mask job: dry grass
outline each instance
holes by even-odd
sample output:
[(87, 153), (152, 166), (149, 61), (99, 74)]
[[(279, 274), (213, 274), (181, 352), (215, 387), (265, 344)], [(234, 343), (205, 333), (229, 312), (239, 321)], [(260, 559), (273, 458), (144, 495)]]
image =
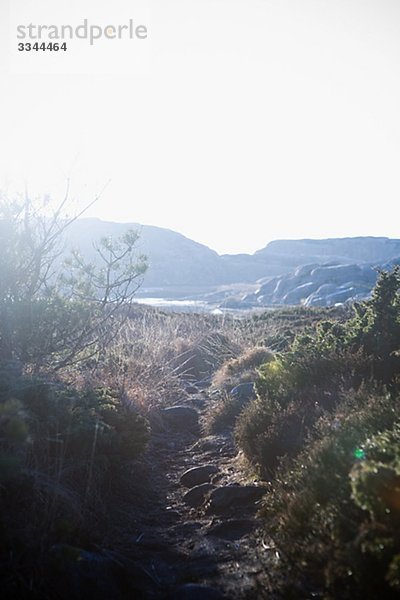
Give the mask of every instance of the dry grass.
[(245, 342), (236, 320), (218, 318), (208, 315), (163, 313), (150, 308), (137, 308), (107, 350), (107, 354), (91, 365), (83, 370), (71, 369), (63, 375), (76, 387), (81, 389), (105, 386), (116, 391), (127, 402), (132, 403), (141, 411), (145, 413), (156, 407), (176, 404), (183, 401), (186, 396), (185, 385), (186, 381), (197, 381), (211, 378), (212, 374), (228, 360), (242, 353)]
[[(10, 450), (11, 464), (18, 453), (22, 456), (23, 469), (1, 490), (0, 501), (5, 521), (1, 525), (9, 537), (0, 551), (25, 586), (33, 578), (36, 589), (46, 577), (39, 566), (53, 544), (64, 543), (82, 547), (102, 546), (125, 502), (134, 509), (133, 495), (125, 490), (135, 485), (136, 448), (131, 446), (136, 440), (143, 448), (146, 431), (136, 414), (151, 415), (159, 407), (183, 403), (187, 397), (187, 382), (207, 379), (222, 391), (240, 382), (254, 378), (257, 367), (271, 358), (273, 354), (265, 348), (266, 322), (207, 315), (165, 313), (142, 307), (135, 307), (118, 334), (99, 357), (65, 369), (56, 382), (48, 372), (41, 379), (49, 389), (47, 395), (40, 386), (29, 384), (29, 397), (21, 396), (21, 414), (18, 404), (9, 408), (11, 417), (23, 426), (27, 422), (26, 434)], [(243, 406), (224, 395), (215, 406), (215, 427), (233, 425)], [(13, 388), (8, 370), (4, 376), (4, 387)], [(3, 401), (19, 396), (3, 390)], [(101, 391), (90, 403), (84, 394)]]
[(231, 359), (224, 363), (215, 373), (212, 380), (212, 384), (214, 388), (225, 391), (229, 391), (240, 383), (253, 381), (256, 376), (256, 369), (263, 364), (268, 362), (273, 359), (273, 354), (268, 348), (257, 346), (255, 347), (246, 349), (240, 356)]

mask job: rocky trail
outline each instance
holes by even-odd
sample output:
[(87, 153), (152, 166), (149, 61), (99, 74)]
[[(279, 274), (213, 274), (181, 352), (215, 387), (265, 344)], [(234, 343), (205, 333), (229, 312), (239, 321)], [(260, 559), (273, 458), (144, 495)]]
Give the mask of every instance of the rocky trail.
[(272, 567), (279, 557), (271, 542), (260, 529), (257, 513), (266, 484), (250, 480), (242, 468), (230, 431), (211, 436), (204, 434), (204, 420), (212, 402), (206, 390), (194, 391), (183, 406), (161, 410), (161, 423), (154, 433), (145, 458), (138, 473), (136, 497), (132, 498), (134, 509), (130, 523), (119, 532), (118, 545), (124, 547), (132, 565), (126, 571), (135, 572), (135, 598), (184, 600), (272, 598), (266, 565)]

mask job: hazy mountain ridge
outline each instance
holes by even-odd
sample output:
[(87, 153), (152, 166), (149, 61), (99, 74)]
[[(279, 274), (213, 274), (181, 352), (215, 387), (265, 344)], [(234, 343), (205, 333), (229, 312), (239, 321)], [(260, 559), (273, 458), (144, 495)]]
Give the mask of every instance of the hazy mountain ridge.
[[(144, 278), (142, 293), (151, 293), (157, 290), (177, 297), (190, 295), (190, 289), (196, 289), (196, 296), (208, 293), (219, 286), (238, 284), (253, 284), (260, 280), (260, 288), (254, 293), (235, 298), (238, 304), (257, 306), (275, 304), (329, 304), (367, 296), (376, 281), (375, 266), (385, 264), (400, 256), (400, 240), (381, 237), (369, 237), (291, 240), (275, 240), (254, 254), (220, 255), (215, 251), (172, 230), (134, 223), (120, 223), (106, 222), (99, 219), (79, 219), (70, 226), (67, 238), (67, 247), (77, 247), (87, 258), (94, 258), (93, 242), (104, 236), (117, 237), (130, 228), (138, 230), (141, 235), (138, 246), (138, 252), (148, 255), (150, 266)], [(229, 289), (223, 295), (229, 298)]]
[(145, 278), (145, 287), (152, 287), (199, 285), (218, 285), (223, 275), (220, 258), (217, 253), (206, 246), (189, 239), (177, 232), (162, 228), (134, 223), (122, 223), (106, 222), (99, 219), (80, 219), (71, 225), (68, 234), (68, 245), (79, 248), (84, 256), (95, 257), (93, 242), (102, 237), (116, 237), (121, 235), (129, 229), (135, 229), (141, 233), (137, 248), (138, 252), (148, 255), (150, 266)]
[(400, 255), (400, 240), (383, 237), (378, 237), (368, 236), (364, 237), (358, 236), (358, 237), (315, 239), (285, 240), (276, 240), (271, 242), (264, 248), (256, 252), (257, 255), (267, 256), (278, 255), (282, 256), (289, 255), (295, 255), (299, 257), (317, 257), (320, 259), (325, 258), (339, 260), (346, 260), (366, 262), (376, 262), (389, 260)]

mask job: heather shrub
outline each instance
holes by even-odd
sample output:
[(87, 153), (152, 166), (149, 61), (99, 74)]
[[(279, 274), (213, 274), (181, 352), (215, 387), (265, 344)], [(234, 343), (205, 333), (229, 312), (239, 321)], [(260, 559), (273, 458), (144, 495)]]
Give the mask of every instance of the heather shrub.
[(1, 533), (0, 554), (2, 562), (14, 575), (8, 576), (11, 590), (15, 584), (18, 590), (28, 585), (27, 581), (33, 577), (38, 585), (38, 571), (46, 561), (50, 547), (56, 543), (91, 544), (100, 542), (106, 528), (98, 529), (98, 520), (107, 518), (114, 497), (113, 489), (122, 487), (128, 467), (144, 448), (149, 434), (146, 421), (129, 405), (106, 389), (85, 390), (79, 391), (69, 386), (41, 379), (22, 377), (14, 381), (11, 388), (3, 387), (0, 399), (0, 526)]
[(258, 393), (262, 396), (278, 397), (281, 403), (287, 403), (295, 399), (298, 391), (318, 389), (322, 394), (344, 386), (349, 387), (357, 386), (363, 381), (371, 378), (372, 372), (371, 361), (369, 357), (364, 355), (360, 348), (351, 349), (343, 342), (343, 325), (336, 323), (324, 321), (317, 325), (315, 331), (297, 336), (289, 350), (276, 356), (276, 360), (260, 367), (257, 383)]
[(257, 398), (240, 414), (236, 427), (236, 438), (248, 459), (258, 466), (261, 472), (272, 480), (271, 492), (266, 495), (263, 511), (268, 532), (273, 538), (281, 559), (281, 594), (289, 598), (308, 598), (314, 595), (326, 598), (397, 598), (400, 580), (399, 513), (400, 509), (399, 438), (400, 404), (398, 396), (400, 331), (399, 272), (396, 268), (392, 273), (382, 273), (370, 300), (356, 306), (353, 318), (340, 322), (320, 320), (313, 329), (300, 332), (287, 350), (276, 355), (274, 360), (260, 367), (257, 382)]
[(347, 306), (329, 307), (306, 307), (302, 306), (278, 307), (253, 316), (253, 317), (246, 322), (246, 328), (250, 333), (249, 341), (269, 348), (275, 352), (284, 352), (288, 350), (297, 336), (306, 331), (314, 330), (318, 322), (329, 320), (333, 320), (336, 322), (342, 322), (349, 319), (352, 314), (350, 308)]
[(278, 400), (271, 398), (257, 398), (244, 408), (236, 422), (235, 433), (236, 442), (243, 451), (248, 460), (257, 467), (264, 477), (270, 478), (279, 464), (279, 459), (285, 456), (294, 456), (301, 448), (310, 428), (321, 413), (320, 407), (316, 402), (317, 395), (305, 395), (303, 398), (298, 397), (298, 403), (291, 402), (280, 404)]
[(146, 422), (129, 403), (124, 402), (109, 390), (104, 388), (84, 390), (79, 392), (72, 388), (38, 379), (22, 378), (18, 387), (14, 388), (14, 397), (19, 400), (24, 410), (26, 424), (29, 428), (31, 448), (31, 459), (39, 463), (53, 457), (58, 457), (61, 452), (63, 461), (77, 459), (85, 462), (92, 469), (98, 462), (104, 468), (114, 468), (125, 460), (135, 458), (143, 449), (149, 436)]
[(287, 351), (276, 355), (273, 360), (260, 367), (257, 382), (258, 399), (242, 412), (236, 428), (236, 436), (248, 459), (259, 465), (260, 469), (270, 474), (278, 463), (278, 459), (285, 455), (294, 456), (301, 446), (319, 416), (324, 413), (332, 413), (338, 404), (341, 391), (359, 388), (364, 382), (373, 381), (393, 386), (400, 369), (400, 358), (397, 351), (400, 346), (400, 307), (399, 294), (400, 282), (398, 268), (391, 273), (381, 273), (371, 299), (356, 307), (354, 317), (346, 322), (319, 321), (313, 331), (305, 331), (298, 335)]
[(355, 316), (348, 324), (348, 340), (350, 347), (361, 347), (365, 355), (372, 357), (372, 371), (374, 379), (390, 384), (400, 371), (400, 357), (399, 353), (400, 345), (400, 267), (395, 267), (392, 272), (381, 271), (370, 300), (355, 306)]
[[(375, 519), (374, 507), (378, 503), (392, 531), (397, 529), (398, 513), (388, 515), (382, 505), (382, 494), (388, 493), (392, 501), (396, 502), (398, 479), (394, 469), (396, 450), (388, 445), (383, 446), (381, 437), (371, 443), (369, 438), (379, 432), (386, 432), (383, 439), (398, 440), (397, 423), (400, 417), (399, 399), (391, 397), (387, 394), (362, 387), (358, 392), (346, 392), (335, 412), (321, 418), (306, 441), (303, 449), (296, 458), (282, 461), (276, 472), (272, 491), (265, 498), (263, 514), (269, 529), (284, 558), (282, 566), (283, 571), (290, 565), (287, 589), (296, 589), (297, 597), (306, 597), (317, 590), (323, 591), (324, 597), (373, 598), (384, 589), (392, 597), (385, 579), (388, 568), (394, 581), (396, 577), (397, 540), (382, 541), (388, 533), (384, 522)], [(378, 470), (367, 461), (372, 444), (376, 457), (385, 456), (385, 466)], [(366, 550), (371, 541), (376, 550), (383, 543), (381, 550), (389, 548), (390, 560), (382, 556), (379, 560)], [(386, 572), (381, 571), (380, 559), (384, 561)], [(371, 511), (366, 519), (366, 509)]]
[(243, 451), (246, 457), (253, 463), (263, 470), (261, 462), (262, 452), (260, 442), (273, 422), (275, 416), (279, 411), (279, 406), (274, 400), (266, 401), (258, 396), (256, 399), (251, 402), (242, 412), (236, 423), (235, 432), (235, 438), (238, 445)]
[(400, 434), (400, 425), (396, 424), (393, 430), (386, 430), (368, 439), (360, 449), (360, 461), (354, 465), (350, 472), (350, 477), (353, 501), (367, 514), (359, 529), (358, 549), (361, 554), (366, 557), (365, 564), (360, 565), (358, 561), (352, 566), (361, 585), (372, 591), (374, 585), (368, 567), (373, 566), (377, 592), (387, 583), (394, 592), (400, 592)]
[(260, 368), (256, 386), (258, 397), (247, 406), (240, 415), (236, 425), (236, 440), (247, 458), (258, 466), (264, 475), (271, 476), (281, 457), (286, 455), (293, 456), (301, 449), (304, 440), (318, 418), (325, 412), (330, 413), (335, 409), (342, 389), (354, 385), (355, 373), (358, 368), (365, 368), (366, 360), (359, 354), (342, 354), (339, 361), (337, 353), (323, 357), (316, 351), (307, 356), (303, 344), (300, 351), (296, 346), (287, 354), (277, 355), (275, 359)]
[(396, 425), (393, 430), (387, 430), (374, 436), (366, 441), (360, 449), (360, 460), (353, 468), (350, 475), (353, 498), (358, 506), (369, 513), (372, 520), (396, 524), (400, 516), (400, 426)]

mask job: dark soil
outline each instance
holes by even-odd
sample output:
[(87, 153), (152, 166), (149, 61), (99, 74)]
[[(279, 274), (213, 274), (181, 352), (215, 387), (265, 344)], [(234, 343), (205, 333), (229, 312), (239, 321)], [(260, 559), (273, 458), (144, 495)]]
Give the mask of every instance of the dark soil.
[[(126, 500), (117, 526), (113, 529), (108, 545), (127, 557), (136, 570), (135, 581), (136, 597), (155, 599), (194, 598), (214, 598), (217, 591), (220, 598), (240, 599), (274, 598), (271, 573), (279, 560), (279, 555), (272, 542), (261, 529), (257, 516), (260, 500), (238, 505), (233, 504), (215, 514), (207, 499), (199, 508), (191, 508), (182, 500), (189, 489), (179, 482), (183, 473), (194, 466), (215, 465), (219, 472), (210, 476), (210, 482), (217, 488), (230, 485), (267, 485), (262, 482), (250, 479), (235, 448), (230, 429), (210, 437), (200, 433), (166, 431), (154, 433), (144, 459), (134, 467), (134, 488), (128, 506)], [(189, 397), (185, 405), (195, 407), (199, 412), (201, 425), (209, 407), (210, 401), (205, 390)], [(200, 584), (205, 587), (183, 586), (188, 584)]]

